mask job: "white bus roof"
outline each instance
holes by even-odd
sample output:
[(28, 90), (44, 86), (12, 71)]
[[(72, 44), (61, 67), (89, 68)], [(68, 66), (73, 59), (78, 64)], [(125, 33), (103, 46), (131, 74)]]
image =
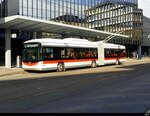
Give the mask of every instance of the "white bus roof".
[(43, 38), (45, 39), (35, 39), (24, 42), (27, 43), (41, 43), (42, 46), (49, 46), (58, 47), (56, 46), (65, 47), (82, 47), (87, 48), (85, 47), (93, 48), (97, 48), (99, 43), (102, 43), (104, 46), (104, 48), (113, 48), (113, 49), (117, 48), (121, 49), (125, 49), (125, 46), (116, 44), (104, 43), (101, 42), (103, 41), (93, 42), (92, 42), (88, 40), (84, 39), (73, 38), (57, 39), (47, 38)]

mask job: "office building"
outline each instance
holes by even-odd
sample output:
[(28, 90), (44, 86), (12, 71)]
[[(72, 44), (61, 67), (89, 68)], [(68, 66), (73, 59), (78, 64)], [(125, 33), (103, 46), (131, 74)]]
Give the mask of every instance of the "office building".
[(121, 2), (121, 0), (120, 1), (119, 3), (119, 0), (104, 0), (104, 1), (91, 8), (87, 10), (86, 11), (86, 17), (87, 21), (89, 24), (89, 28), (106, 31), (106, 32), (119, 33), (126, 35), (130, 36), (129, 37), (128, 39), (117, 39), (115, 38), (109, 41), (110, 42), (126, 45), (130, 53), (132, 52), (136, 52), (138, 47), (138, 46), (142, 44), (143, 36), (143, 12), (142, 10), (138, 8), (138, 0), (132, 0), (132, 2), (128, 0), (125, 1), (125, 0)]

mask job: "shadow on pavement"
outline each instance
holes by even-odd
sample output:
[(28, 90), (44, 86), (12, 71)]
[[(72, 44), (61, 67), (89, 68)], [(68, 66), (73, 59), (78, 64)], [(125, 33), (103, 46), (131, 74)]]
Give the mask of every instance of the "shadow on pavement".
[[(61, 74), (58, 76), (54, 76), (51, 78), (50, 76), (50, 78), (46, 76), (47, 77), (41, 77), (42, 80), (45, 80), (43, 79), (48, 80), (46, 79), (51, 80), (55, 80), (63, 78), (64, 78), (68, 79), (66, 78), (72, 79), (70, 78), (74, 79), (73, 78), (77, 79), (82, 78), (80, 79), (85, 78), (89, 78), (93, 79), (93, 77), (98, 77), (100, 79), (104, 77), (102, 76), (107, 77), (109, 74), (110, 78), (112, 74), (112, 76), (115, 75), (117, 77), (128, 76), (128, 74), (130, 74), (134, 73), (136, 76), (138, 73), (139, 72), (135, 73), (135, 71), (139, 71), (144, 73), (144, 72), (148, 70), (150, 66), (150, 63), (146, 64), (141, 64), (137, 65), (125, 66), (119, 65), (119, 67), (115, 67), (115, 68), (128, 69), (130, 70), (121, 71), (117, 71), (101, 72), (92, 73), (82, 74), (76, 74), (69, 76), (71, 75), (63, 76), (62, 77), (61, 72), (56, 72), (55, 70), (53, 71), (47, 71), (39, 72), (33, 71), (29, 71), (31, 75), (36, 73), (38, 74), (42, 74), (46, 73), (47, 74), (56, 73), (60, 74), (59, 73)], [(71, 69), (67, 69), (66, 73), (69, 73), (69, 71), (81, 70), (82, 69), (86, 69), (89, 67), (85, 67), (83, 68), (77, 68)], [(36, 78), (32, 79), (28, 79), (14, 80), (11, 81), (19, 81), (30, 80), (28, 81), (36, 80), (36, 79)], [(106, 65), (108, 66), (102, 66), (104, 67), (108, 67), (113, 65)], [(53, 77), (57, 77), (58, 78), (53, 78)], [(41, 79), (39, 78), (37, 79), (37, 80)], [(2, 80), (0, 83), (3, 82)], [(99, 66), (98, 68), (100, 68)], [(78, 77), (80, 78), (77, 78)]]

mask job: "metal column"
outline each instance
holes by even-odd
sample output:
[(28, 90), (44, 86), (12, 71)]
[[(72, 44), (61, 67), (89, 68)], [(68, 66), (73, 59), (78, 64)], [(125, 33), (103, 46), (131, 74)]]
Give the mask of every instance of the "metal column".
[(148, 48), (148, 55), (150, 58), (150, 48)]
[(137, 59), (140, 59), (138, 60), (142, 59), (142, 49), (140, 44), (138, 47), (138, 54)]
[(11, 68), (11, 30), (7, 29), (5, 31), (5, 67), (7, 68)]

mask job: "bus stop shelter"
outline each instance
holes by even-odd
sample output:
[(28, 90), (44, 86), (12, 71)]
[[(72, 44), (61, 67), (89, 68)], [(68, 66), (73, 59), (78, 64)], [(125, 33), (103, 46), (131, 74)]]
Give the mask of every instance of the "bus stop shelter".
[(59, 23), (57, 22), (49, 21), (38, 19), (28, 17), (24, 16), (20, 16), (16, 15), (17, 16), (13, 16), (2, 18), (0, 20), (0, 27), (4, 29), (5, 29), (5, 67), (10, 68), (11, 68), (11, 30), (20, 30), (30, 32), (41, 32), (52, 33), (64, 35), (71, 36), (81, 36), (87, 38), (99, 38), (104, 39), (108, 37), (109, 36), (115, 36), (121, 38), (127, 38), (128, 36), (123, 35), (119, 34), (111, 33), (97, 30), (85, 28), (83, 27), (74, 26), (66, 24)]

